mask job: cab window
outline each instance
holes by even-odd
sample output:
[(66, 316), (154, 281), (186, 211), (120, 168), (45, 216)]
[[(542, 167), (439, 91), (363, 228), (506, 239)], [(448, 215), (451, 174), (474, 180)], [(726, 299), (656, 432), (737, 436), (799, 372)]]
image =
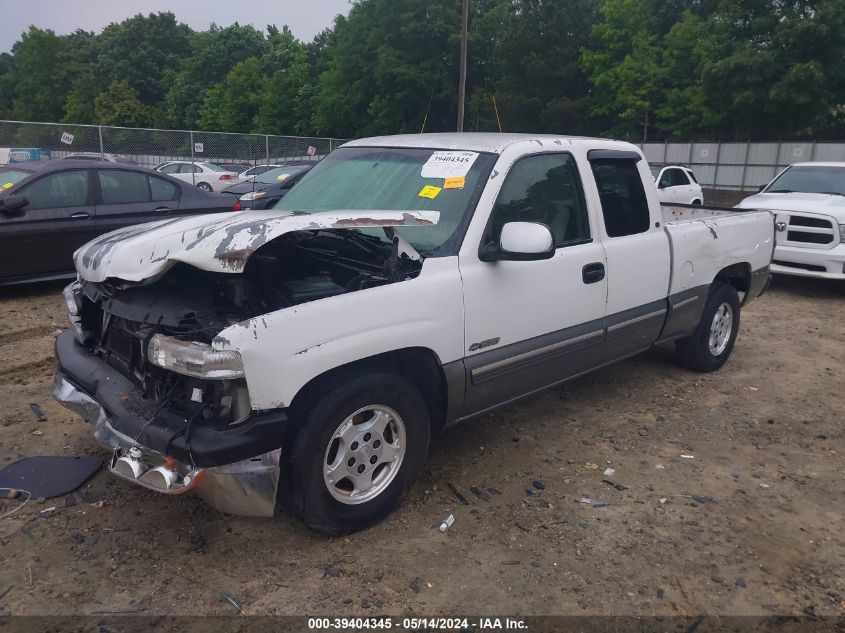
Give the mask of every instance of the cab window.
[(645, 232), (650, 228), (650, 214), (641, 176), (637, 167), (637, 161), (632, 159), (591, 159), (591, 166), (599, 193), (606, 232), (609, 237), (618, 237)]
[(541, 154), (520, 159), (510, 170), (499, 194), (492, 216), (492, 237), (498, 241), (503, 225), (513, 221), (542, 223), (550, 227), (556, 247), (590, 241), (590, 230), (583, 190), (574, 158), (568, 154)]

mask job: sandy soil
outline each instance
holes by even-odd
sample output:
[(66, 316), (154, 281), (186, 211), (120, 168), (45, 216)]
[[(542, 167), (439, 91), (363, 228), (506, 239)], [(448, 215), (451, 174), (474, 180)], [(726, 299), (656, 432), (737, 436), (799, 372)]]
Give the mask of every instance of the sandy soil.
[[(224, 590), (241, 603), (245, 614), (451, 614), (455, 613), (672, 615), (677, 614), (842, 614), (845, 610), (845, 536), (842, 531), (845, 488), (842, 399), (845, 394), (845, 285), (779, 277), (768, 294), (743, 312), (740, 336), (732, 357), (722, 371), (702, 376), (675, 366), (670, 349), (658, 349), (443, 433), (433, 445), (427, 471), (397, 511), (385, 523), (345, 539), (325, 539), (290, 518), (248, 519), (221, 515), (193, 496), (168, 499), (114, 478), (102, 470), (74, 495), (76, 505), (66, 506), (65, 498), (33, 501), (0, 523), (0, 592), (14, 586), (0, 602), (1, 614), (88, 614), (100, 611), (164, 614), (230, 614), (233, 608), (219, 597)], [(50, 285), (0, 293), (0, 466), (30, 455), (104, 454), (91, 439), (86, 423), (50, 399), (53, 335), (66, 324), (60, 286)], [(457, 520), (445, 535), (436, 527), (451, 512)], [(29, 403), (39, 403), (49, 420), (38, 423)], [(453, 484), (470, 503), (462, 505), (448, 486)], [(0, 514), (17, 506), (17, 500), (4, 500)]]

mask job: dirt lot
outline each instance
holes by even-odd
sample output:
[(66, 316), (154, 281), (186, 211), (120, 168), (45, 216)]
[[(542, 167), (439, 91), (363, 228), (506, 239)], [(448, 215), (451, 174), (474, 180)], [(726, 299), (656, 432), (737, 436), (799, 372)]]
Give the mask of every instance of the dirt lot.
[[(67, 508), (65, 499), (35, 500), (0, 522), (0, 592), (14, 585), (1, 601), (3, 614), (85, 614), (106, 610), (161, 614), (230, 614), (233, 609), (219, 598), (221, 589), (237, 598), (246, 614), (452, 614), (456, 613), (545, 614), (843, 614), (845, 591), (845, 486), (842, 400), (845, 395), (845, 285), (780, 277), (767, 295), (744, 310), (739, 340), (731, 360), (720, 373), (697, 375), (674, 366), (670, 349), (659, 349), (444, 433), (433, 446), (427, 471), (398, 510), (385, 523), (348, 538), (329, 540), (310, 532), (288, 516), (272, 520), (229, 517), (207, 508), (197, 497), (167, 498), (112, 478), (102, 470), (74, 496), (77, 504)], [(0, 466), (30, 455), (103, 454), (93, 442), (85, 422), (58, 406), (50, 397), (53, 335), (66, 324), (60, 287), (53, 285), (0, 293)], [(446, 534), (436, 528), (451, 511), (457, 520)], [(29, 403), (40, 403), (49, 421), (37, 422)], [(450, 490), (450, 482), (467, 498), (463, 506)], [(18, 505), (8, 500), (0, 514)]]

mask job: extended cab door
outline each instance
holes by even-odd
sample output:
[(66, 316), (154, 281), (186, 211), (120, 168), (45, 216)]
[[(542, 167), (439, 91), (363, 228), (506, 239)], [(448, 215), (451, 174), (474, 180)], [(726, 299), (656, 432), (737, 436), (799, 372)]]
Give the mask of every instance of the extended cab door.
[[(468, 232), (459, 260), (464, 292), (466, 389), (464, 412), (469, 415), (555, 383), (594, 366), (603, 343), (603, 320), (607, 290), (604, 250), (591, 218), (582, 184), (582, 170), (590, 171), (585, 163), (580, 171), (575, 157), (567, 152), (524, 155), (508, 149), (498, 161), (493, 174), (501, 173), (502, 184), (498, 192), (489, 184), (477, 208), (493, 208), (488, 218), (475, 217), (474, 222), (487, 222), (479, 243), (479, 229)], [(503, 225), (510, 221), (541, 222), (551, 229), (556, 247), (554, 257), (545, 260), (485, 262), (478, 259), (479, 246), (497, 241)]]
[(648, 168), (638, 152), (594, 148), (587, 153), (593, 177), (592, 184), (601, 209), (600, 234), (604, 244), (607, 265), (606, 354), (612, 358), (621, 358), (648, 349), (658, 337), (666, 316), (670, 271), (670, 255), (668, 238), (662, 226), (662, 217)]

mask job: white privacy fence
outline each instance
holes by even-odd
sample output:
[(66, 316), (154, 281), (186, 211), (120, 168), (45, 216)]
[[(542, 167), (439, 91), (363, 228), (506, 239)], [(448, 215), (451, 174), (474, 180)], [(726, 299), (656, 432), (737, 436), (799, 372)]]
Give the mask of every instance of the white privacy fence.
[(807, 161), (845, 161), (845, 142), (752, 142), (748, 143), (726, 142), (665, 142), (640, 144), (648, 162), (653, 165), (684, 164), (692, 168), (699, 182), (705, 187), (720, 189), (751, 191), (768, 182), (784, 168), (793, 163)]

